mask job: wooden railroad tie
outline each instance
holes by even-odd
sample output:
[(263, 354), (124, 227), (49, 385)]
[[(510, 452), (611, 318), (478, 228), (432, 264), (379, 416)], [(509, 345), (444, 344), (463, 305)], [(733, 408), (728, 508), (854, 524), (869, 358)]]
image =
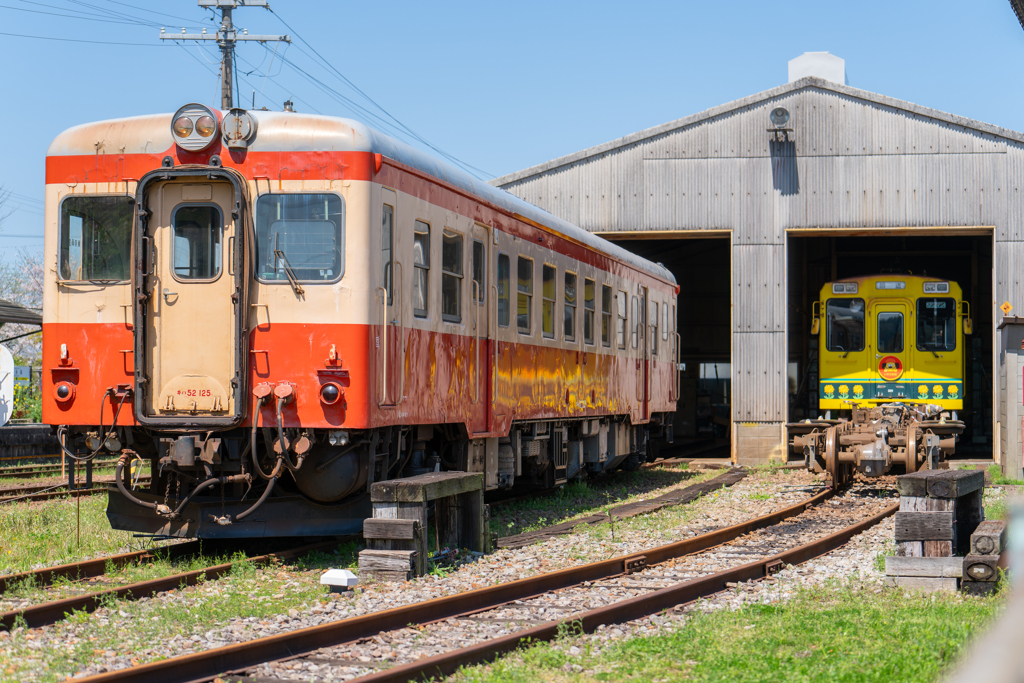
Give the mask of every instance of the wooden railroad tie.
[[(897, 477), (897, 488), (901, 495), (900, 509), (895, 518), (896, 557), (886, 557), (886, 573), (889, 584), (919, 590), (954, 590), (963, 584), (994, 581), (998, 576), (996, 569), (1003, 544), (1003, 531), (994, 526), (1001, 523), (983, 522), (984, 473), (979, 470), (924, 470)], [(984, 555), (974, 552), (975, 542), (980, 542), (982, 548), (1000, 549)], [(969, 562), (965, 556), (979, 558)], [(977, 591), (982, 589), (966, 588), (964, 590)]]

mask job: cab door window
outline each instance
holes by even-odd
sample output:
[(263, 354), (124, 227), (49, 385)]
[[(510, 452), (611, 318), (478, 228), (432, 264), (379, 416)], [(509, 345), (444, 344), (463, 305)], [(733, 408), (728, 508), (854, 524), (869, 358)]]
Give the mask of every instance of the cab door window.
[(878, 349), (879, 353), (899, 353), (903, 351), (904, 344), (903, 321), (903, 314), (899, 312), (884, 311), (877, 314)]
[(173, 234), (173, 273), (178, 280), (214, 280), (219, 276), (221, 269), (222, 220), (219, 207), (211, 205), (183, 205), (175, 209), (172, 220)]

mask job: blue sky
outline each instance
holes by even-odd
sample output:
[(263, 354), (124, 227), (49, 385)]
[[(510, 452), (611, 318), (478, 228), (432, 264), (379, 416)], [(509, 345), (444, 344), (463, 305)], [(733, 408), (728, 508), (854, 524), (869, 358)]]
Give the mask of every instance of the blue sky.
[[(255, 89), (261, 105), (276, 109), (290, 96), (298, 110), (367, 119), (345, 99), (386, 116), (313, 57), (312, 49), (403, 124), (451, 155), (495, 177), (786, 83), (788, 60), (806, 51), (828, 51), (846, 59), (849, 85), (1024, 132), (1024, 95), (1019, 74), (1024, 63), (1024, 34), (1007, 0), (944, 2), (599, 2), (349, 2), (318, 0), (269, 0), (274, 12), (252, 7), (235, 11), (235, 25), (258, 34), (292, 33), (294, 44), (277, 52), (253, 42), (239, 47), (242, 104), (249, 106)], [(99, 42), (81, 43), (0, 35), (5, 101), (0, 113), (3, 146), (0, 186), (13, 193), (6, 208), (15, 210), (0, 227), (0, 259), (8, 259), (17, 247), (41, 248), (44, 154), (51, 140), (63, 129), (88, 121), (173, 110), (190, 100), (219, 105), (216, 48), (178, 47), (158, 40), (161, 25), (178, 34), (182, 26), (214, 28), (213, 13), (199, 8), (195, 0), (0, 0), (0, 33)]]

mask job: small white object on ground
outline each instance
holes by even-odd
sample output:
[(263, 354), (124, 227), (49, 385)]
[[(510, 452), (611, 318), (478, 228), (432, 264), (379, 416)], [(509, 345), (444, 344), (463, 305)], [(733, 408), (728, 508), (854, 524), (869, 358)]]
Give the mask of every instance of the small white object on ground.
[(345, 569), (330, 569), (321, 576), (320, 581), (321, 584), (330, 586), (332, 592), (343, 592), (355, 587), (358, 583), (358, 577), (350, 571)]

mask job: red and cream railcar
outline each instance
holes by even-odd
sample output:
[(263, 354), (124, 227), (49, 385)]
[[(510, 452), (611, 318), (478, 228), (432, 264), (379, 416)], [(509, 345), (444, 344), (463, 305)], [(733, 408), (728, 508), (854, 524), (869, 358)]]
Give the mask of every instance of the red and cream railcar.
[[(121, 453), (117, 490), (111, 490), (108, 515), (115, 528), (182, 536), (246, 536), (349, 533), (368, 515), (367, 490), (373, 482), (439, 469), (485, 472), (486, 488), (547, 487), (594, 472), (637, 466), (670, 436), (676, 391), (675, 278), (665, 270), (355, 121), (287, 112), (216, 110), (189, 104), (175, 113), (84, 124), (62, 133), (49, 148), (46, 167), (46, 287), (44, 305), (44, 421), (57, 426), (69, 457), (88, 458), (99, 452)], [(124, 464), (141, 458), (151, 466), (151, 484), (133, 488)]]

